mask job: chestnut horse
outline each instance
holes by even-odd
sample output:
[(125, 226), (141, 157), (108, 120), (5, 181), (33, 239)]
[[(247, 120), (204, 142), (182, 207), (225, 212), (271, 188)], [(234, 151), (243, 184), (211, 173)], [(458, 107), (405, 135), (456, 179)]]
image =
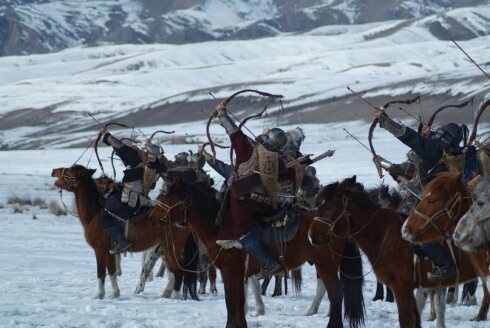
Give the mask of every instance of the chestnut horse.
[[(215, 223), (217, 215), (221, 205), (216, 196), (217, 191), (201, 184), (184, 184), (179, 177), (175, 177), (174, 182), (150, 214), (150, 219), (168, 220), (171, 224), (188, 226), (205, 245), (212, 262), (220, 269), (224, 287), (225, 299), (227, 310), (227, 328), (242, 328), (247, 327), (245, 315), (245, 295), (244, 284), (245, 278), (259, 272), (259, 265), (252, 259), (247, 260), (247, 254), (243, 249), (233, 248), (225, 249), (216, 244), (218, 228)], [(338, 242), (333, 247), (338, 253), (329, 253), (328, 248), (317, 248), (310, 245), (307, 236), (308, 228), (313, 218), (313, 211), (301, 215), (299, 228), (296, 235), (292, 240), (281, 245), (286, 255), (285, 260), (288, 269), (297, 268), (307, 261), (315, 263), (317, 272), (322, 279), (327, 289), (330, 302), (330, 316), (328, 327), (342, 327), (342, 298), (344, 298), (345, 315), (349, 318), (351, 327), (358, 327), (364, 322), (364, 304), (362, 296), (362, 264), (359, 252), (357, 248), (344, 240)], [(268, 245), (268, 251), (277, 260), (280, 256), (277, 245)], [(340, 268), (342, 284), (337, 275), (340, 263)], [(346, 259), (340, 262), (343, 253)]]
[[(430, 263), (423, 258), (420, 262), (420, 267), (415, 267), (413, 260), (413, 251), (409, 244), (401, 238), (400, 231), (403, 222), (398, 214), (392, 209), (380, 208), (361, 184), (356, 182), (356, 175), (341, 182), (337, 182), (324, 187), (317, 196), (315, 217), (309, 229), (309, 236), (312, 244), (321, 246), (343, 239), (353, 240), (365, 253), (372, 265), (373, 270), (378, 280), (388, 285), (393, 291), (398, 310), (398, 315), (400, 327), (421, 327), (420, 311), (425, 303), (426, 296), (419, 287), (434, 289), (455, 285), (455, 279), (447, 279), (438, 284), (434, 284), (428, 281), (426, 274), (432, 269)], [(459, 282), (473, 280), (477, 275), (467, 254), (461, 251), (458, 252)], [(435, 304), (444, 309), (445, 303), (440, 294)], [(444, 312), (440, 312), (438, 318), (440, 326), (444, 326)], [(417, 303), (413, 294), (413, 288), (417, 288)], [(417, 273), (417, 282), (414, 278)]]
[[(75, 206), (83, 228), (86, 241), (94, 250), (97, 264), (97, 271), (98, 285), (96, 298), (103, 299), (105, 295), (104, 283), (107, 270), (111, 280), (113, 291), (112, 297), (117, 298), (120, 294), (117, 279), (115, 257), (109, 253), (110, 241), (98, 219), (99, 214), (102, 209), (103, 198), (92, 176), (96, 170), (88, 169), (80, 165), (75, 165), (69, 168), (54, 168), (51, 176), (56, 177), (55, 186), (75, 194)], [(180, 273), (179, 257), (183, 254), (188, 239), (195, 240), (188, 229), (175, 229), (170, 225), (150, 220), (148, 216), (134, 221), (129, 221), (128, 238), (132, 243), (131, 251), (136, 252), (143, 251), (159, 243), (163, 246), (166, 246), (167, 258), (171, 271), (176, 275)], [(188, 287), (192, 296), (197, 299), (195, 289), (196, 281)], [(192, 253), (192, 244), (190, 244), (188, 253)], [(192, 278), (197, 275), (190, 272)], [(195, 253), (190, 255), (196, 258)], [(198, 246), (194, 244), (196, 251)], [(183, 275), (188, 274), (186, 270)], [(185, 282), (189, 280), (184, 277)]]
[[(462, 173), (454, 172), (443, 172), (426, 185), (423, 191), (423, 198), (405, 222), (402, 228), (402, 237), (407, 240), (413, 243), (422, 244), (429, 243), (441, 239), (450, 240), (453, 233), (460, 219), (470, 208), (473, 202), (471, 192), (462, 178)], [(489, 258), (484, 249), (467, 254), (472, 258), (473, 264), (481, 279), (484, 280), (488, 271)], [(489, 293), (486, 284), (482, 284), (484, 294), (479, 313), (474, 320), (486, 320), (489, 304)]]

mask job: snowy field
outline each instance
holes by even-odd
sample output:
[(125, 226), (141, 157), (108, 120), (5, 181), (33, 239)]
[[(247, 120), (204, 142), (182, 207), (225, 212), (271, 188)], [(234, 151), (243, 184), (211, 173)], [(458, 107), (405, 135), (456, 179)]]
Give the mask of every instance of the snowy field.
[[(160, 297), (168, 278), (157, 279), (147, 284), (145, 292), (139, 295), (133, 295), (139, 276), (141, 254), (128, 254), (122, 261), (123, 274), (119, 279), (122, 297), (115, 299), (95, 300), (96, 284), (96, 269), (94, 253), (84, 240), (81, 226), (77, 218), (69, 215), (56, 217), (47, 210), (35, 205), (19, 207), (8, 202), (15, 197), (32, 200), (41, 199), (48, 203), (52, 201), (61, 204), (57, 191), (53, 186), (54, 178), (50, 177), (52, 168), (71, 165), (82, 153), (84, 149), (58, 149), (50, 150), (0, 152), (0, 241), (0, 327), (126, 327), (224, 327), (226, 322), (226, 311), (222, 283), (218, 277), (218, 294), (202, 296), (201, 301), (166, 299)], [(319, 162), (316, 166), (321, 180), (324, 184), (357, 174), (359, 180), (369, 187), (379, 183), (370, 154), (344, 133), (342, 127), (346, 128), (365, 142), (368, 124), (359, 122), (351, 122), (344, 125), (303, 126), (307, 136), (302, 149), (304, 153), (320, 153), (327, 149), (336, 149), (334, 157)], [(317, 315), (309, 317), (304, 316), (314, 295), (316, 283), (314, 268), (306, 264), (303, 268), (304, 285), (300, 296), (291, 292), (286, 296), (271, 298), (272, 284), (265, 299), (266, 315), (257, 317), (253, 316), (255, 305), (250, 301), (247, 319), (250, 327), (326, 327), (329, 300), (324, 300)], [(375, 277), (370, 271), (370, 266), (365, 260), (366, 283), (364, 287), (367, 315), (366, 327), (398, 327), (396, 305), (384, 302), (372, 302), (375, 286)], [(459, 305), (447, 307), (447, 327), (490, 327), (490, 322), (473, 322), (469, 320), (478, 313), (478, 306), (467, 307)], [(399, 162), (404, 159), (406, 148), (385, 132), (376, 130), (375, 146), (379, 154), (394, 162)], [(192, 145), (165, 145), (167, 156), (171, 158), (178, 152), (197, 148)], [(90, 148), (78, 163), (86, 165), (91, 157), (90, 167), (99, 168)], [(106, 171), (110, 173), (109, 148), (102, 148), (101, 153)], [(422, 315), (423, 327), (435, 327), (435, 322), (426, 322), (427, 310)], [(64, 201), (71, 209), (72, 195), (64, 192)], [(204, 124), (186, 128), (204, 132)], [(249, 125), (253, 131), (260, 131), (259, 123)], [(106, 282), (106, 296), (111, 294), (110, 284)], [(391, 177), (387, 176), (385, 182), (392, 185)], [(477, 296), (480, 303), (482, 294), (479, 288)], [(227, 158), (224, 151), (220, 157)]]

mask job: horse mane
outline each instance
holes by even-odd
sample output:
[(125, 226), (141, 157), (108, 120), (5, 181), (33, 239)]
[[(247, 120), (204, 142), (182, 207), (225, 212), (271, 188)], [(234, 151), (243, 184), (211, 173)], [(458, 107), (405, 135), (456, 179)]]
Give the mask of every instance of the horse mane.
[(398, 191), (393, 188), (390, 189), (390, 187), (382, 183), (371, 189), (367, 192), (375, 199), (373, 199), (374, 201), (379, 203), (379, 199), (378, 198), (380, 197), (391, 204), (393, 208), (397, 208), (400, 204), (403, 198), (402, 197)]
[(461, 182), (461, 176), (462, 176), (460, 172), (456, 172), (446, 171), (447, 172), (442, 172), (436, 175), (436, 176), (433, 180), (428, 183), (424, 189), (424, 193), (426, 193), (434, 190), (438, 190), (447, 186), (447, 181), (450, 180), (455, 180), (459, 179)]
[(336, 189), (338, 185), (338, 181), (325, 186), (321, 188), (317, 195), (316, 195), (314, 204), (316, 208), (321, 202), (322, 202), (328, 199), (332, 196)]
[(96, 205), (100, 207), (100, 194), (98, 189), (95, 183), (91, 173), (90, 174), (89, 169), (82, 165), (78, 164), (75, 164), (70, 168), (83, 171), (85, 174), (81, 175), (79, 179), (79, 182), (84, 184), (88, 190), (87, 195), (87, 201), (88, 203)]
[(352, 199), (357, 202), (363, 206), (372, 206), (377, 208), (381, 207), (374, 198), (369, 192), (365, 190), (363, 184), (356, 182), (355, 177), (344, 179), (341, 183), (337, 182), (328, 185), (322, 188), (319, 192), (315, 199), (315, 206), (318, 206), (321, 202), (326, 201), (333, 197), (340, 187), (342, 191), (342, 194)]
[[(200, 183), (190, 183), (185, 185), (185, 194), (190, 195), (192, 203), (196, 210), (199, 214), (200, 220), (201, 218), (211, 233), (217, 231), (218, 227), (216, 224), (216, 220), (219, 211), (221, 207), (221, 204), (216, 197), (216, 190), (208, 185)], [(173, 192), (176, 187), (174, 183), (170, 184), (166, 192), (169, 196)]]

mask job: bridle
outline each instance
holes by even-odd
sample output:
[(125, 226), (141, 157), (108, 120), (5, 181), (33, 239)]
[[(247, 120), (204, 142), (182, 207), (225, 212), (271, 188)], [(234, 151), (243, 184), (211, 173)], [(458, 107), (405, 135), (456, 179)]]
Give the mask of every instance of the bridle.
[[(443, 230), (447, 230), (447, 228), (450, 222), (461, 213), (462, 203), (463, 199), (473, 199), (467, 196), (463, 196), (461, 192), (457, 192), (450, 198), (444, 207), (435, 213), (430, 216), (422, 212), (416, 206), (413, 212), (416, 215), (422, 218), (425, 222), (417, 231), (418, 234), (422, 234), (424, 232), (430, 227), (435, 228), (444, 238), (445, 234), (437, 225), (436, 221), (442, 217), (447, 216), (449, 220)], [(426, 197), (430, 195), (430, 193), (426, 195)]]
[(163, 209), (164, 213), (164, 214), (160, 215), (156, 220), (162, 221), (164, 223), (171, 223), (170, 219), (171, 211), (177, 208), (182, 208), (184, 212), (184, 219), (181, 225), (185, 225), (187, 222), (187, 211), (188, 207), (192, 206), (192, 202), (190, 197), (188, 194), (183, 200), (179, 200), (174, 204), (170, 206), (165, 203), (161, 201), (157, 201), (156, 205), (150, 214), (151, 217), (156, 208), (158, 208)]
[(65, 173), (66, 168), (63, 168), (62, 171), (60, 179), (62, 183), (62, 187), (65, 189), (73, 188), (73, 189), (77, 187), (79, 183), (79, 182), (75, 177), (67, 175)]

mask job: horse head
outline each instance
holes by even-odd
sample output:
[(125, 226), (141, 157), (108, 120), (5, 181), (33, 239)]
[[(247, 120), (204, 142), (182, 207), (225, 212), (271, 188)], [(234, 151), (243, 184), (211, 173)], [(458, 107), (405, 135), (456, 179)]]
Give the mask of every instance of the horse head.
[(340, 183), (336, 182), (323, 187), (317, 195), (315, 201), (315, 216), (309, 228), (308, 236), (311, 244), (315, 246), (323, 245), (331, 242), (332, 237), (344, 237), (348, 236), (350, 228), (349, 217), (347, 210), (349, 199), (348, 195), (350, 190), (358, 189), (360, 185), (356, 181), (356, 175)]
[(444, 238), (450, 235), (461, 217), (468, 209), (471, 206), (472, 198), (469, 190), (463, 181), (462, 177), (462, 173), (448, 172), (441, 173), (424, 188), (422, 199), (408, 218), (402, 228), (402, 237), (409, 242), (424, 244)]
[(77, 187), (80, 181), (85, 178), (91, 178), (94, 173), (95, 173), (96, 169), (88, 169), (81, 165), (75, 165), (69, 168), (56, 168), (52, 170), (51, 176), (57, 178), (54, 184), (57, 187), (67, 191), (73, 192)]
[(187, 187), (180, 176), (176, 175), (177, 176), (164, 176), (167, 185), (165, 192), (160, 194), (157, 198), (157, 202), (150, 213), (149, 218), (151, 221), (158, 220), (181, 227), (187, 226), (187, 209), (190, 205), (190, 198), (191, 196)]
[(474, 201), (471, 207), (459, 221), (453, 233), (453, 238), (456, 245), (466, 251), (472, 252), (484, 247), (488, 244), (490, 244), (490, 177), (487, 177), (477, 185), (473, 191)]

